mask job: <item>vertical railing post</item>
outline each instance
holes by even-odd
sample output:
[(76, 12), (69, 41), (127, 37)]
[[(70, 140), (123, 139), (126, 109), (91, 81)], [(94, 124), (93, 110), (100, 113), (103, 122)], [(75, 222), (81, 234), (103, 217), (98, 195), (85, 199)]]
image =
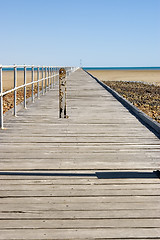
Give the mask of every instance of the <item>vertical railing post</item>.
[(51, 75), (52, 75), (51, 71), (51, 67), (49, 67), (49, 73), (50, 85), (50, 90), (51, 88), (52, 82)]
[(50, 67), (48, 67), (48, 90), (50, 90)]
[(44, 68), (42, 66), (42, 95), (44, 95), (44, 79), (43, 81), (44, 75)]
[(51, 68), (49, 66), (49, 76), (50, 88), (51, 90)]
[(32, 101), (34, 104), (34, 66), (32, 66)]
[(2, 76), (2, 66), (0, 66), (0, 92), (1, 96), (0, 97), (0, 128), (3, 129), (3, 96), (2, 95), (3, 91)]
[(54, 87), (56, 84), (56, 75), (55, 77), (56, 73), (56, 68), (54, 68)]
[(37, 82), (38, 80), (37, 85), (37, 97), (39, 100), (39, 67), (37, 67)]
[(55, 77), (54, 74), (55, 76), (54, 70), (54, 66), (53, 69), (53, 87), (54, 89), (55, 81)]
[(55, 76), (55, 83), (57, 83), (59, 78), (60, 77), (56, 74), (58, 74), (57, 69), (56, 67), (55, 69), (55, 74), (58, 76)]
[(51, 67), (51, 89), (53, 89), (53, 67)]
[(53, 78), (53, 89), (54, 87), (54, 68), (52, 68)]
[(26, 108), (26, 66), (24, 66), (24, 108)]
[(51, 78), (52, 74), (52, 68), (50, 66), (50, 89), (52, 89), (52, 76)]
[(16, 100), (17, 90), (16, 91), (17, 83), (17, 68), (18, 67), (14, 66), (14, 116), (18, 115), (17, 114), (16, 104)]
[(57, 75), (58, 73), (57, 78), (57, 83), (59, 79), (59, 70), (61, 69), (57, 68)]
[(45, 94), (47, 91), (47, 67), (45, 67)]

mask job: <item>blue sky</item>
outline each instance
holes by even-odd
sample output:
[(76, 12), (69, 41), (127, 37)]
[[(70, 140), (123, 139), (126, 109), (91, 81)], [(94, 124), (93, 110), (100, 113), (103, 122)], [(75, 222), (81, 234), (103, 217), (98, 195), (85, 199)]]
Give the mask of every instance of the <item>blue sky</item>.
[(79, 66), (81, 58), (83, 66), (160, 66), (160, 0), (56, 0), (22, 0), (0, 0), (0, 21), (1, 25), (0, 50), (0, 64), (25, 64), (65, 66)]

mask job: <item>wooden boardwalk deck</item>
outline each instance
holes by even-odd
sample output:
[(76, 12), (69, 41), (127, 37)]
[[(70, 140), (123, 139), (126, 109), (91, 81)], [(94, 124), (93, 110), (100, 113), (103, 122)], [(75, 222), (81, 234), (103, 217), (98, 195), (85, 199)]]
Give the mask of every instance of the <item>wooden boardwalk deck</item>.
[[(0, 222), (0, 239), (6, 240), (15, 239), (41, 240), (76, 239), (160, 239), (160, 180), (156, 178), (123, 178), (117, 179), (111, 178), (105, 179), (99, 172), (132, 172), (136, 171), (152, 173), (152, 171), (160, 168), (160, 148), (159, 139), (144, 126), (92, 78), (82, 70), (78, 70), (70, 76), (67, 82), (67, 101), (68, 119), (58, 119), (58, 92), (56, 87), (34, 104), (29, 106), (27, 110), (19, 112), (17, 118), (12, 118), (5, 124), (6, 130), (0, 131)], [(8, 172), (16, 175), (7, 175)], [(37, 176), (32, 175), (37, 172)], [(40, 176), (41, 172), (45, 174)], [(97, 177), (101, 175), (102, 179)]]

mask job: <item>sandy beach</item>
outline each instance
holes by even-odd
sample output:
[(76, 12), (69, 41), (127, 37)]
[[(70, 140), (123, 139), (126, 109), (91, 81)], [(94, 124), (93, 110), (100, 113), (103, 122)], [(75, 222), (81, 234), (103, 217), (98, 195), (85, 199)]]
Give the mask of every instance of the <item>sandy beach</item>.
[(97, 78), (102, 81), (138, 81), (148, 83), (152, 83), (160, 86), (160, 70), (89, 70), (91, 71), (87, 71)]

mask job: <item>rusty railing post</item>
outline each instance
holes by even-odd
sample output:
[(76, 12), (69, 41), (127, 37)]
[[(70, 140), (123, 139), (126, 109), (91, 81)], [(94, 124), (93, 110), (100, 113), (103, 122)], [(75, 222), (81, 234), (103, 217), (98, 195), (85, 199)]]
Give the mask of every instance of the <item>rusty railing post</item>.
[(63, 68), (62, 67), (59, 71), (59, 117), (61, 118), (65, 118), (67, 117), (66, 112), (66, 70)]
[(0, 95), (1, 93), (0, 100), (0, 128), (3, 129), (3, 94), (2, 96), (3, 92), (2, 77), (2, 66), (0, 66)]

